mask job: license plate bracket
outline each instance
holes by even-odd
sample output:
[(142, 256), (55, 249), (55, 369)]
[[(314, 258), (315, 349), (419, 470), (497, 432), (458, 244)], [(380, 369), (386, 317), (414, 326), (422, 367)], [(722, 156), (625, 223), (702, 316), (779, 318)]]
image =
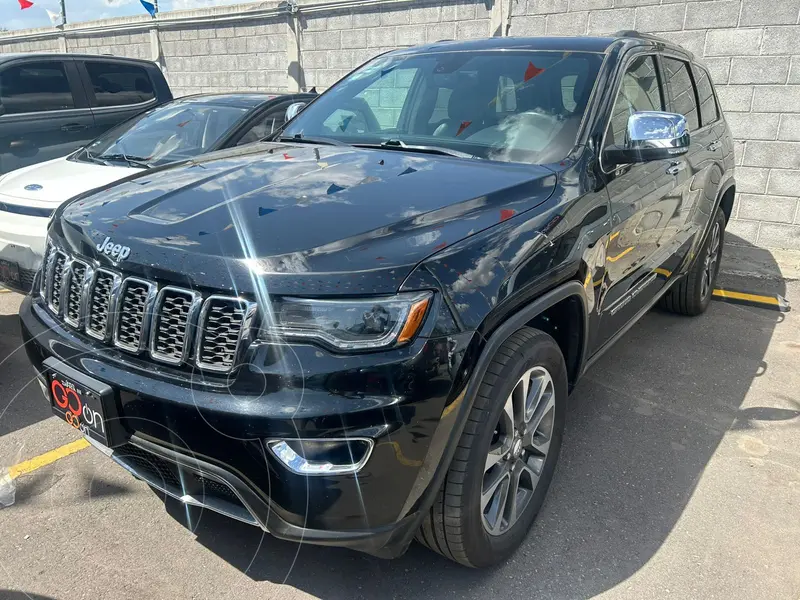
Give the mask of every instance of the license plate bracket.
[(49, 398), (53, 412), (86, 436), (110, 448), (126, 443), (127, 435), (120, 422), (116, 399), (117, 394), (111, 387), (84, 374), (51, 356), (43, 362)]

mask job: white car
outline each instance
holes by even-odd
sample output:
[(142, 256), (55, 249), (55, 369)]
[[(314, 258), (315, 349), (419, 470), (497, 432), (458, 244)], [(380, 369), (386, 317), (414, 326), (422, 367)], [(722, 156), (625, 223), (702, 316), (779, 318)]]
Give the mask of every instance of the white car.
[(172, 101), (142, 114), (116, 127), (85, 147), (68, 156), (25, 167), (0, 176), (0, 285), (26, 293), (30, 291), (36, 271), (41, 263), (50, 216), (59, 205), (84, 192), (113, 183), (148, 168), (188, 159), (212, 151), (258, 141), (282, 125), (288, 106), (304, 104), (314, 98), (315, 94), (278, 95), (262, 93), (229, 93), (191, 96)]

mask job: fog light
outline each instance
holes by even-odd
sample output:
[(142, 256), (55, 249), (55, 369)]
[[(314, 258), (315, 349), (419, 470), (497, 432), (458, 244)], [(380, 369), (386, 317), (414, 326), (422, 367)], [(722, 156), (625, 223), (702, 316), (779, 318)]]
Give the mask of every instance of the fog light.
[(271, 452), (292, 472), (304, 475), (338, 475), (358, 472), (368, 461), (374, 445), (373, 440), (368, 438), (327, 438), (317, 439), (268, 440), (267, 445)]

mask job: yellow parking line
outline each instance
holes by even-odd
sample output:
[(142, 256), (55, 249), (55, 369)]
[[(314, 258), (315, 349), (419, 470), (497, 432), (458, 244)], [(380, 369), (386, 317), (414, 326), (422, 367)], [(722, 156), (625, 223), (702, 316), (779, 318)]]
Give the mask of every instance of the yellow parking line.
[(614, 262), (618, 260), (624, 256), (628, 253), (633, 250), (634, 247), (628, 247), (620, 253), (614, 256), (609, 256), (607, 257), (607, 261), (612, 262)]
[(75, 453), (89, 446), (89, 442), (86, 439), (82, 438), (75, 441), (13, 466), (9, 469), (9, 473), (12, 479), (31, 472), (50, 464), (60, 459)]
[(715, 289), (713, 293), (714, 295), (719, 297), (746, 301), (777, 306), (779, 302), (776, 296), (769, 296), (719, 289)]

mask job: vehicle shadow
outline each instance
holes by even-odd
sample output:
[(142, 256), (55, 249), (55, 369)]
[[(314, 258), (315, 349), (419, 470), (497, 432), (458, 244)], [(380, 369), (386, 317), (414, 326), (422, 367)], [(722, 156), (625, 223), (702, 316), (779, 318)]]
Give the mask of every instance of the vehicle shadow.
[(15, 314), (0, 314), (0, 437), (46, 419), (52, 414), (46, 402), (42, 401), (31, 402), (31, 398), (41, 399), (41, 393), (35, 378), (35, 372), (28, 359), (21, 339), (19, 317)]
[[(784, 316), (778, 312), (714, 302), (704, 316), (690, 319), (653, 310), (593, 366), (571, 395), (567, 418), (567, 427), (559, 466), (545, 505), (521, 549), (506, 564), (482, 572), (455, 565), (415, 543), (404, 557), (390, 562), (346, 550), (284, 543), (254, 528), (208, 512), (191, 514), (196, 540), (254, 580), (288, 584), (320, 598), (443, 597), (482, 598), (518, 588), (528, 598), (590, 598), (621, 583), (641, 569), (656, 553), (679, 520), (705, 469), (726, 432), (758, 427), (758, 421), (789, 420), (800, 414), (800, 405), (787, 410), (764, 407), (740, 408), (753, 381), (771, 367), (763, 360), (774, 329)], [(185, 522), (186, 507), (173, 505), (168, 509), (176, 520)], [(767, 282), (768, 292), (786, 294), (784, 282)], [(724, 284), (734, 286), (742, 282), (734, 280)]]

